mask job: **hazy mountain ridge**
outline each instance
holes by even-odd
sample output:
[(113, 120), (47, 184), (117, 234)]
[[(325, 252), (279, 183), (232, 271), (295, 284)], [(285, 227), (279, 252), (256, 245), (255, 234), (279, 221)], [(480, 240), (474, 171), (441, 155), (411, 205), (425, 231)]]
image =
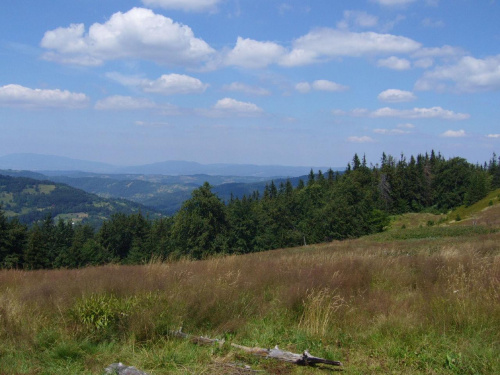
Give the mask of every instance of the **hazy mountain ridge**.
[[(75, 171), (98, 173), (119, 174), (169, 175), (173, 176), (184, 175), (197, 175), (202, 174), (218, 176), (248, 176), (268, 178), (287, 177), (295, 177), (307, 174), (312, 169), (325, 171), (330, 167), (302, 166), (262, 165), (221, 163), (211, 164), (204, 164), (188, 161), (167, 161), (135, 166), (117, 166), (99, 162), (95, 162), (50, 155), (19, 153), (0, 156), (0, 169), (39, 171), (45, 174), (51, 171), (64, 171), (69, 174)], [(331, 168), (338, 171), (343, 168)]]

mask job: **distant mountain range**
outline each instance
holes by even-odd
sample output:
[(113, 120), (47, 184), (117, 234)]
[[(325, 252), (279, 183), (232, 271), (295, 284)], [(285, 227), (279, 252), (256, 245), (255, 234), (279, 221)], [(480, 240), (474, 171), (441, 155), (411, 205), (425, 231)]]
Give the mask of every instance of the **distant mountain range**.
[[(0, 169), (39, 171), (46, 175), (54, 175), (53, 171), (76, 171), (106, 174), (129, 174), (178, 176), (195, 175), (201, 174), (215, 176), (249, 176), (265, 178), (282, 177), (295, 177), (308, 174), (312, 167), (316, 171), (320, 170), (324, 172), (330, 167), (294, 166), (268, 165), (236, 164), (227, 164), (223, 163), (213, 164), (203, 164), (187, 161), (168, 161), (143, 165), (122, 167), (104, 163), (88, 161), (57, 156), (25, 153), (19, 153), (0, 156)], [(335, 170), (342, 170), (343, 168), (331, 168)]]

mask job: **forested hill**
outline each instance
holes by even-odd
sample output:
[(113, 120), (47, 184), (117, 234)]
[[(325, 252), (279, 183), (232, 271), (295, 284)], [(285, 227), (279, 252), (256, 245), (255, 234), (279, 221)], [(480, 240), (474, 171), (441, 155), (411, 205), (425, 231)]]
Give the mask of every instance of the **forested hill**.
[(31, 178), (0, 175), (0, 206), (8, 217), (16, 216), (20, 222), (29, 224), (46, 218), (49, 213), (53, 217), (76, 222), (86, 222), (92, 224), (97, 224), (111, 217), (113, 213), (119, 213), (131, 214), (141, 211), (145, 213), (153, 210), (136, 203), (118, 199), (105, 199), (67, 185), (45, 180), (40, 180)]
[[(135, 202), (167, 215), (174, 215), (181, 207), (183, 202), (190, 198), (192, 191), (207, 182), (213, 186), (213, 190), (223, 201), (228, 202), (232, 196), (241, 198), (245, 195), (250, 195), (257, 190), (263, 194), (266, 184), (271, 182), (269, 178), (246, 176), (181, 175), (176, 176), (133, 174), (104, 174), (80, 172), (52, 172), (45, 174), (29, 171), (0, 170), (0, 174), (16, 177), (26, 177), (41, 180), (48, 180), (68, 185), (105, 198), (120, 198)], [(300, 177), (290, 178), (293, 185), (297, 186)], [(275, 176), (274, 181), (278, 184), (287, 180)]]
[[(246, 253), (357, 237), (383, 231), (390, 222), (390, 215), (413, 212), (443, 213), (459, 206), (468, 206), (484, 198), (493, 189), (500, 188), (500, 161), (495, 156), (485, 165), (474, 165), (459, 157), (446, 160), (440, 155), (433, 153), (407, 158), (403, 156), (399, 159), (383, 155), (379, 166), (371, 167), (356, 155), (343, 175), (329, 170), (324, 174), (311, 172), (306, 180), (300, 180), (296, 187), (289, 181), (267, 184), (262, 195), (257, 192), (239, 199), (232, 199), (225, 203), (214, 193), (208, 182), (195, 190), (173, 217), (155, 219), (138, 213), (128, 215), (116, 213), (96, 231), (88, 225), (73, 225), (60, 221), (56, 222), (49, 217), (29, 228), (7, 218), (0, 209), (0, 263), (5, 267), (43, 268), (60, 267), (75, 267), (112, 262), (131, 263), (148, 262), (152, 257), (158, 259), (186, 257), (199, 259), (216, 254)], [(41, 213), (49, 211), (48, 207), (56, 208), (45, 200), (58, 190), (59, 200), (64, 201), (64, 191), (69, 187), (28, 179), (20, 180), (4, 178), (2, 185), (8, 182), (11, 190), (17, 190), (17, 195), (5, 194), (1, 198), (9, 204), (10, 214), (17, 199), (40, 201)], [(87, 213), (100, 206), (108, 207), (109, 211), (118, 210), (104, 200), (86, 204), (82, 191), (81, 213)]]

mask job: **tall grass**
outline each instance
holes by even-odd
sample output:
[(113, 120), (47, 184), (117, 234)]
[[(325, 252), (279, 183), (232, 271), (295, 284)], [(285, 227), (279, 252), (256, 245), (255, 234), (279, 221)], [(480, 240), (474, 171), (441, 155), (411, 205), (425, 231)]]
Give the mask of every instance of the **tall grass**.
[(144, 266), (108, 266), (71, 270), (41, 271), (30, 272), (11, 270), (0, 271), (0, 374), (101, 374), (105, 365), (120, 361), (142, 368), (152, 374), (183, 373), (235, 373), (229, 364), (245, 362), (268, 373), (316, 373), (308, 368), (295, 368), (272, 361), (259, 362), (228, 347), (199, 347), (170, 335), (181, 326), (185, 332), (217, 338), (246, 345), (268, 347), (278, 344), (287, 350), (300, 352), (307, 349), (313, 354), (344, 361), (346, 373), (421, 373), (492, 374), (500, 372), (500, 234), (487, 231), (470, 234), (471, 229), (451, 233), (415, 236), (410, 240), (395, 241), (381, 236), (342, 242), (239, 256), (230, 256), (202, 261), (154, 262)]

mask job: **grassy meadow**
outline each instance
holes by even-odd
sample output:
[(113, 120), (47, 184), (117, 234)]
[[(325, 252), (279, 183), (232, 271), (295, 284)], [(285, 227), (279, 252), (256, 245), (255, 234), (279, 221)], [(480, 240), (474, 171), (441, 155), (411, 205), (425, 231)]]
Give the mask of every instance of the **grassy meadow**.
[[(205, 261), (153, 262), (144, 266), (122, 266), (112, 265), (74, 270), (28, 271), (0, 270), (0, 374), (101, 374), (107, 365), (120, 361), (153, 374), (252, 374), (244, 365), (265, 374), (316, 374), (330, 371), (285, 364), (271, 359), (259, 359), (230, 346), (231, 342), (247, 346), (275, 347), (298, 353), (307, 349), (313, 355), (343, 362), (342, 372), (349, 374), (500, 374), (500, 235), (499, 229), (500, 206), (496, 195), (472, 213), (461, 212), (461, 221), (456, 221), (456, 212), (446, 217), (427, 214), (401, 216), (392, 223), (392, 229), (380, 234), (353, 240), (245, 255), (214, 258)], [(172, 336), (171, 332), (182, 326), (183, 332), (227, 340), (223, 346), (200, 346)], [(474, 224), (466, 219), (475, 214)]]

